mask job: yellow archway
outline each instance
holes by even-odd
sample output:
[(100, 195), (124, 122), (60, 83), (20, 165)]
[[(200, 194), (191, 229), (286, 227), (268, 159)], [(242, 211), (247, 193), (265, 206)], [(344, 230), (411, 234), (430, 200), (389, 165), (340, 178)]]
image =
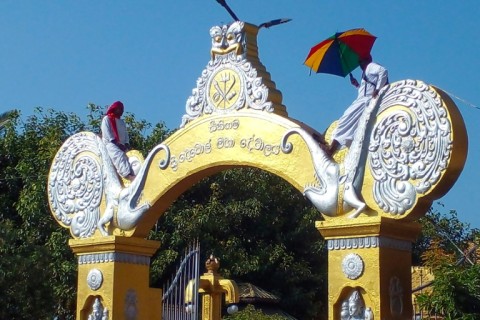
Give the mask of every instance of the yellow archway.
[[(299, 127), (298, 123), (279, 115), (252, 111), (243, 111), (228, 115), (217, 115), (199, 118), (193, 121), (166, 140), (164, 144), (169, 146), (170, 154), (170, 166), (166, 169), (152, 167), (147, 176), (142, 200), (148, 201), (153, 205), (133, 232), (132, 236), (144, 237), (165, 210), (185, 191), (201, 179), (226, 169), (243, 166), (256, 167), (280, 176), (301, 192), (306, 185), (314, 183), (312, 159), (306, 146), (299, 137), (293, 137), (289, 142), (299, 145), (289, 154), (282, 151), (282, 136), (289, 129)], [(165, 153), (159, 153), (152, 163), (158, 163), (165, 158)]]
[(410, 294), (404, 294), (411, 286), (410, 270), (411, 244), (420, 230), (415, 220), (423, 215), (430, 204), (449, 190), (463, 169), (467, 151), (467, 137), (462, 118), (453, 101), (441, 91), (420, 81), (406, 80), (389, 84), (366, 108), (352, 146), (332, 158), (324, 152), (325, 138), (319, 133), (303, 123), (288, 117), (281, 94), (258, 58), (256, 39), (258, 27), (238, 21), (229, 25), (213, 27), (210, 32), (212, 39), (211, 58), (187, 101), (186, 112), (180, 129), (150, 152), (131, 186), (124, 186), (116, 174), (100, 139), (92, 133), (79, 133), (68, 139), (55, 156), (49, 175), (49, 200), (53, 215), (60, 225), (69, 229), (73, 237), (69, 243), (79, 262), (78, 280), (77, 319), (86, 319), (94, 307), (119, 319), (127, 310), (142, 319), (159, 318), (161, 311), (158, 306), (161, 290), (148, 288), (150, 258), (161, 244), (144, 239), (165, 210), (185, 191), (202, 178), (226, 169), (242, 166), (256, 167), (282, 177), (307, 197), (326, 219), (315, 224), (328, 243), (329, 255), (329, 319), (338, 319), (342, 307), (350, 297), (359, 297), (376, 319), (402, 319), (412, 317)]

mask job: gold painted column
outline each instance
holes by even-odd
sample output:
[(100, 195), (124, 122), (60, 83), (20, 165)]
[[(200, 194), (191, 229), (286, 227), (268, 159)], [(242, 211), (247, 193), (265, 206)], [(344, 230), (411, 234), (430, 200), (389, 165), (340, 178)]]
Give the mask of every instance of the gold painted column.
[(78, 260), (78, 278), (77, 311), (76, 320), (96, 319), (161, 319), (161, 289), (149, 288), (149, 279), (150, 257), (156, 252), (160, 245), (157, 241), (146, 240), (141, 238), (132, 238), (117, 236), (108, 236), (99, 238), (73, 239), (69, 240), (69, 244)]
[(328, 320), (358, 319), (387, 319), (391, 320), (412, 318), (411, 286), (411, 247), (420, 231), (420, 225), (415, 222), (402, 222), (387, 218), (373, 217), (362, 217), (362, 219), (348, 219), (324, 221), (317, 221), (316, 226), (328, 244), (328, 303), (329, 307)]
[(221, 315), (223, 295), (225, 295), (225, 302), (228, 304), (239, 302), (239, 291), (235, 281), (231, 280), (225, 279), (218, 273), (219, 266), (220, 264), (218, 259), (212, 256), (206, 261), (207, 272), (200, 277), (199, 286), (199, 293), (202, 294), (202, 313), (201, 320), (221, 320)]

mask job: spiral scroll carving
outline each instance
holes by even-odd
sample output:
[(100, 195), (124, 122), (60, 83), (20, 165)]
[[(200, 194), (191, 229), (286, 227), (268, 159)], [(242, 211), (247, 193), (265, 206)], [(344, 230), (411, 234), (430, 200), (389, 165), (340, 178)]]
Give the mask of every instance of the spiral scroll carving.
[[(374, 197), (376, 202), (384, 211), (394, 215), (402, 215), (414, 205), (417, 199), (417, 194), (427, 194), (439, 181), (443, 172), (447, 167), (452, 148), (451, 125), (447, 111), (437, 92), (423, 82), (405, 80), (394, 84), (385, 97), (380, 107), (377, 117), (377, 122), (373, 129), (369, 147), (370, 155), (370, 167), (374, 180)], [(389, 112), (389, 107), (395, 107), (396, 112)]]
[(70, 228), (71, 234), (78, 238), (90, 237), (95, 232), (96, 226), (100, 216), (100, 204), (103, 192), (103, 176), (98, 144), (101, 143), (96, 135), (92, 133), (83, 132), (70, 137), (59, 151), (56, 156), (52, 164), (49, 175), (48, 193), (49, 203), (54, 216), (59, 223), (65, 227)]

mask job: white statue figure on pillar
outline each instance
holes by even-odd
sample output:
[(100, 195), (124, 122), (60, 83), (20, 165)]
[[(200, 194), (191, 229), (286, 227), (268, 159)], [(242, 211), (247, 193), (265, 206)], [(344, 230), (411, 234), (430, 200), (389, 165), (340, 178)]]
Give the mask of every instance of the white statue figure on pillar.
[(373, 313), (370, 307), (366, 307), (363, 299), (361, 294), (358, 290), (354, 290), (347, 299), (342, 302), (340, 314), (340, 320), (373, 320)]
[(349, 318), (349, 310), (348, 301), (343, 301), (342, 304), (340, 315), (341, 320), (348, 320)]
[(370, 307), (367, 307), (365, 311), (365, 320), (373, 320), (374, 318), (373, 312)]
[(362, 297), (358, 290), (355, 290), (350, 296), (348, 300), (348, 304), (349, 318), (347, 319), (356, 320), (363, 320), (364, 318), (364, 313), (365, 305), (363, 301)]
[(88, 320), (108, 320), (108, 312), (107, 308), (103, 308), (103, 306), (98, 297), (94, 299), (94, 302), (92, 308), (92, 313), (88, 316)]

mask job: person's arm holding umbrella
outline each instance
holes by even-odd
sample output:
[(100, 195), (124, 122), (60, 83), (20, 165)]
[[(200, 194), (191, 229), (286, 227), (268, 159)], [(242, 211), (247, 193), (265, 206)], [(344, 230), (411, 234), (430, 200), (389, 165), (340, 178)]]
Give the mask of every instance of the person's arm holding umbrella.
[[(326, 73), (344, 77), (349, 75), (351, 84), (358, 89), (358, 96), (354, 101), (346, 110), (342, 116), (338, 121), (337, 125), (332, 134), (332, 143), (325, 149), (328, 155), (333, 155), (340, 146), (350, 146), (361, 115), (368, 102), (372, 97), (372, 92), (377, 89), (377, 83), (371, 84), (365, 76), (367, 65), (372, 61), (370, 52), (376, 37), (364, 29), (352, 29), (342, 32), (338, 32), (322, 41), (311, 48), (309, 53), (305, 60), (304, 64), (317, 73)], [(351, 73), (351, 72), (361, 65), (363, 72), (361, 84), (356, 80)], [(378, 83), (379, 90), (386, 82), (386, 80)], [(372, 82), (380, 78), (384, 78), (383, 74), (378, 77), (372, 78)], [(374, 95), (378, 95), (378, 90)]]
[(356, 78), (355, 79), (351, 73), (349, 74), (350, 76), (350, 81), (353, 86), (358, 89), (360, 85)]

